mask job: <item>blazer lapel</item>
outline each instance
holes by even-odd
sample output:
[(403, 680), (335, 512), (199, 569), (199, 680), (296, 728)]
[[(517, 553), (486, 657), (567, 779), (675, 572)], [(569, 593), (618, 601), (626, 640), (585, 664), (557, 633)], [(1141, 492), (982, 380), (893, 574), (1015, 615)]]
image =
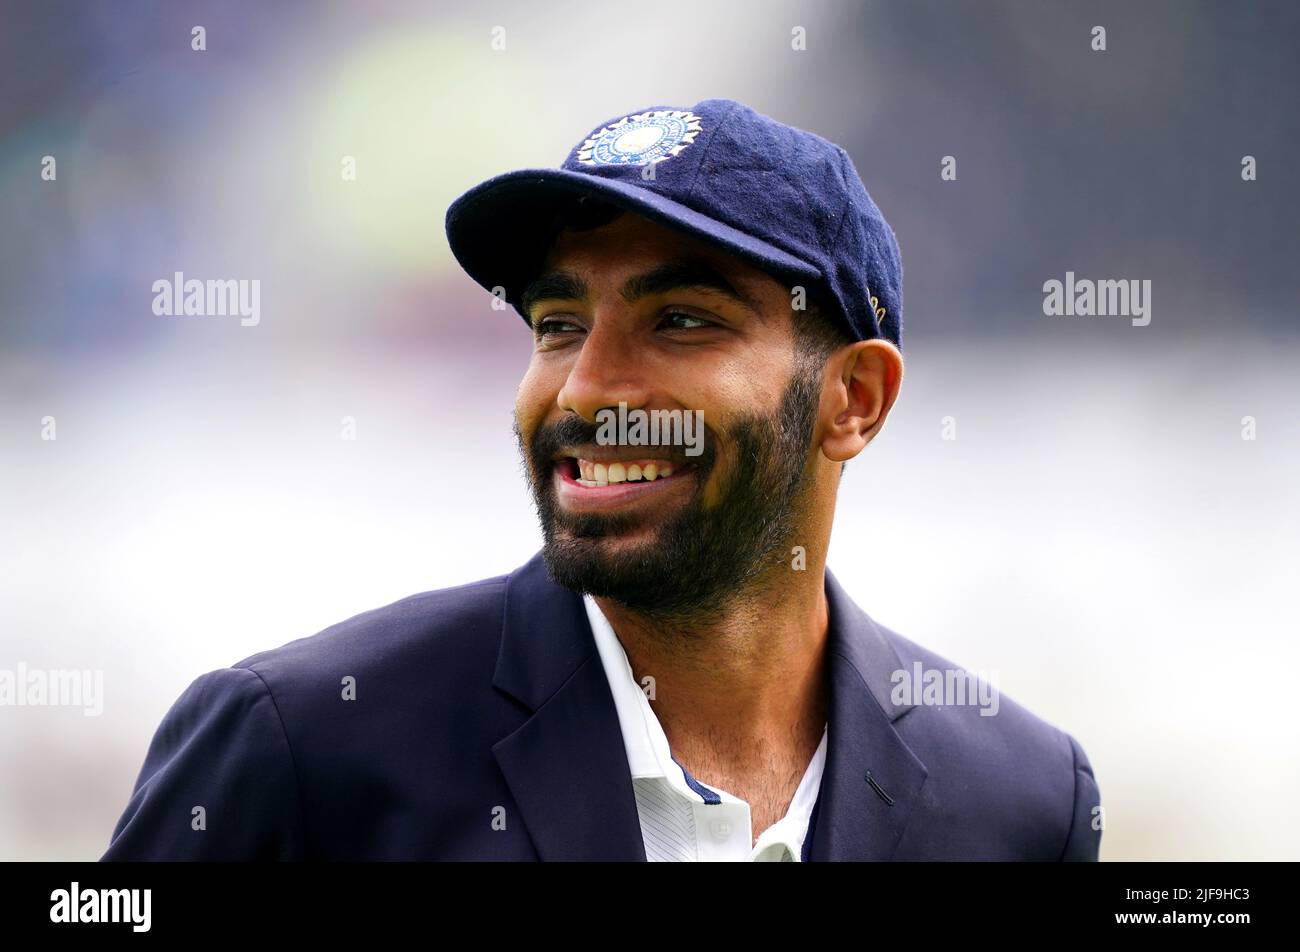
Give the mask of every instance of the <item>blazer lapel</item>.
[(580, 596), (553, 583), (539, 553), (508, 578), (501, 646), (493, 684), (525, 705), (533, 714), (523, 725), (492, 747), (541, 860), (646, 860), (625, 747), (611, 693)]
[(813, 841), (807, 856), (813, 861), (838, 860), (888, 860), (894, 855), (927, 776), (926, 768), (892, 727), (913, 705), (894, 705), (890, 698), (892, 672), (904, 667), (893, 647), (872, 620), (853, 602), (827, 568), (824, 580), (829, 611), (828, 658), (830, 693), (827, 760), (810, 835)]

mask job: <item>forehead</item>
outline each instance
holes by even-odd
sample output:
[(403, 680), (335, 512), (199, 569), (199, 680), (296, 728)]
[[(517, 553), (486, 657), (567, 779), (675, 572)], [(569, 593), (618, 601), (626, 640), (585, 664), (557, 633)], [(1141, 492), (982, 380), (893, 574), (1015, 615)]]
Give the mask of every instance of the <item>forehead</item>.
[(543, 266), (543, 270), (564, 270), (582, 274), (590, 283), (616, 282), (627, 276), (664, 263), (689, 260), (705, 262), (756, 298), (768, 298), (775, 294), (785, 298), (790, 294), (787, 285), (741, 258), (709, 242), (676, 229), (665, 226), (638, 214), (626, 211), (608, 223), (596, 228), (580, 230), (566, 228), (557, 235), (548, 252)]

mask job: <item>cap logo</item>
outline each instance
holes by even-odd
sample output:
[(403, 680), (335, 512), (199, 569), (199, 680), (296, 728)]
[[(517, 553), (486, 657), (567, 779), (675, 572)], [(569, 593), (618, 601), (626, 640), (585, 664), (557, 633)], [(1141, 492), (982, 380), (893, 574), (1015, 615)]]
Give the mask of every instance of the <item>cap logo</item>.
[(578, 161), (588, 165), (640, 165), (664, 161), (678, 154), (695, 140), (697, 133), (701, 131), (700, 118), (689, 111), (661, 110), (627, 116), (603, 128), (585, 141), (578, 149)]

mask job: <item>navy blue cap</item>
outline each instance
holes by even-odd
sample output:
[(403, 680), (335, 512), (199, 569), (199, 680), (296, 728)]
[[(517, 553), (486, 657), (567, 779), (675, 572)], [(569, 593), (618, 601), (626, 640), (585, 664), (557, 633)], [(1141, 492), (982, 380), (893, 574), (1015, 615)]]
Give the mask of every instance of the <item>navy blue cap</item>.
[(495, 176), (464, 193), (447, 209), (446, 230), (452, 252), (466, 272), (485, 289), (504, 288), (504, 298), (527, 320), (520, 297), (546, 256), (556, 212), (577, 195), (589, 195), (714, 243), (776, 277), (815, 292), (855, 340), (883, 337), (902, 347), (901, 257), (894, 234), (865, 188), (847, 151), (819, 136), (778, 122), (732, 99), (708, 99), (689, 107), (655, 106), (603, 122), (576, 144), (559, 168), (522, 169)]

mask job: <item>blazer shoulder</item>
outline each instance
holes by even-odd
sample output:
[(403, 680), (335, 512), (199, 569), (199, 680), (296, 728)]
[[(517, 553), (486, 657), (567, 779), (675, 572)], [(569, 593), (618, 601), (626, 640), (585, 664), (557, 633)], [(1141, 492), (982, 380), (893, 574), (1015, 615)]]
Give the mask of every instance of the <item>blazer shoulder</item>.
[[(893, 646), (902, 664), (902, 675), (896, 676), (900, 684), (905, 680), (911, 691), (910, 702), (915, 706), (900, 723), (922, 714), (917, 720), (943, 726), (948, 733), (961, 740), (966, 749), (997, 743), (1000, 748), (1013, 749), (1029, 769), (1072, 770), (1073, 758), (1065, 733), (1003, 692), (998, 684), (983, 671), (969, 669), (877, 623), (878, 627)], [(935, 693), (927, 694), (924, 689), (928, 680)]]
[(292, 752), (275, 702), (263, 680), (250, 669), (226, 668), (210, 671), (194, 679), (168, 710), (153, 736), (130, 799), (114, 830), (102, 860), (284, 860), (301, 856), (304, 845), (303, 814)]
[[(196, 677), (175, 701), (156, 730), (127, 807), (117, 825), (103, 859), (295, 859), (311, 855), (313, 819), (319, 831), (320, 818), (305, 808), (338, 789), (348, 775), (370, 776), (364, 770), (385, 738), (406, 738), (419, 725), (453, 724), (458, 704), (488, 686), (501, 628), (506, 575), (418, 594), (357, 615), (315, 633)], [(401, 701), (348, 707), (341, 703), (350, 676), (360, 697)]]
[(924, 696), (910, 698), (914, 706), (894, 723), (897, 730), (926, 766), (937, 790), (960, 790), (983, 799), (986, 811), (1003, 813), (995, 822), (1032, 827), (1041, 848), (1036, 855), (1046, 859), (1097, 859), (1101, 829), (1100, 794), (1088, 755), (1076, 738), (1005, 694), (990, 678), (955, 663), (892, 630), (875, 623), (894, 648), (908, 677), (914, 682), (916, 672), (938, 671), (945, 682), (965, 684), (965, 699), (940, 692), (940, 704)]

